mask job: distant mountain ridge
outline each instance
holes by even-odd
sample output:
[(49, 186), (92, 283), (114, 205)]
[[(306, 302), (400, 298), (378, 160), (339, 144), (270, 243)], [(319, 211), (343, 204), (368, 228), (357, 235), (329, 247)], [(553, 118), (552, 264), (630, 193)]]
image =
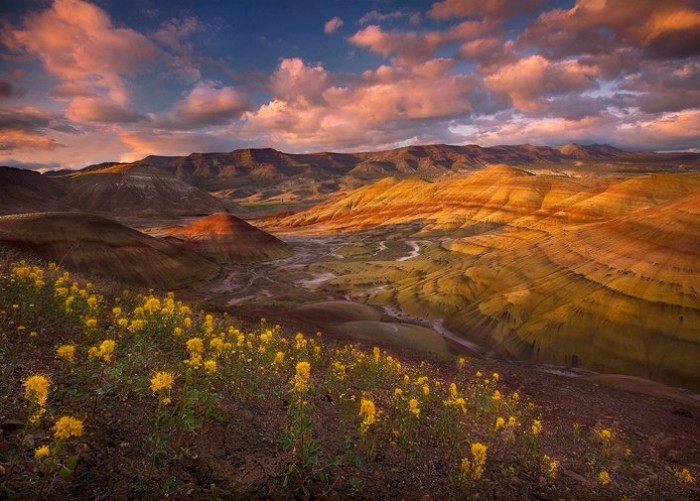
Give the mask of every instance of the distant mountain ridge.
[(492, 165), (503, 165), (522, 168), (560, 170), (588, 168), (600, 173), (635, 171), (641, 169), (700, 170), (700, 154), (686, 153), (663, 154), (626, 152), (608, 145), (582, 145), (571, 143), (557, 148), (525, 144), (484, 147), (476, 145), (413, 145), (385, 151), (354, 153), (327, 152), (300, 154), (285, 153), (271, 148), (234, 150), (228, 153), (195, 153), (185, 156), (149, 156), (131, 163), (108, 162), (89, 166), (79, 170), (35, 175), (16, 169), (0, 167), (0, 213), (30, 212), (40, 210), (80, 210), (118, 217), (149, 217), (154, 211), (163, 216), (198, 216), (234, 209), (238, 203), (276, 203), (321, 202), (331, 193), (349, 191), (386, 177), (434, 180), (446, 176), (458, 176)]

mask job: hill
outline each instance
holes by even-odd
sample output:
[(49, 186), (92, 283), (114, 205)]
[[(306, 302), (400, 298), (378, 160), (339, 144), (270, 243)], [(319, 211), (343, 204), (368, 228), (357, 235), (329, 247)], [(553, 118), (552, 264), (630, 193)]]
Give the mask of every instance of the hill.
[(4, 216), (0, 217), (0, 247), (24, 254), (35, 256), (60, 263), (67, 268), (86, 275), (106, 277), (121, 283), (164, 289), (176, 289), (192, 283), (212, 278), (218, 273), (218, 267), (206, 259), (166, 242), (146, 235), (115, 222), (98, 216), (81, 213), (57, 212)]
[[(574, 378), (510, 363), (461, 357), (419, 355), (408, 350), (384, 350), (379, 346), (365, 347), (319, 333), (310, 337), (286, 324), (246, 323), (231, 315), (199, 310), (170, 294), (141, 293), (104, 294), (52, 264), (45, 268), (22, 261), (0, 264), (0, 358), (0, 385), (6, 396), (0, 403), (0, 494), (3, 498), (76, 500), (94, 496), (112, 499), (368, 499), (471, 499), (479, 497), (532, 500), (551, 499), (604, 500), (632, 499), (697, 500), (700, 445), (699, 401), (677, 391), (632, 378), (594, 376)], [(322, 304), (316, 314), (338, 305)]]
[(292, 252), (290, 247), (283, 241), (263, 231), (232, 215), (224, 213), (217, 213), (199, 219), (186, 226), (166, 227), (158, 230), (158, 235), (221, 264), (233, 264), (266, 261), (288, 257)]
[(547, 363), (637, 375), (687, 387), (699, 387), (695, 365), (700, 356), (700, 300), (695, 285), (700, 259), (700, 174), (641, 174), (636, 176), (571, 178), (559, 175), (536, 174), (505, 166), (486, 168), (463, 178), (435, 181), (386, 179), (337, 197), (308, 211), (267, 221), (270, 228), (321, 234), (413, 225), (417, 258), (399, 262), (372, 260), (368, 263), (329, 262), (317, 268), (317, 273), (332, 273), (334, 285), (351, 289), (356, 283), (367, 283), (380, 292), (369, 294), (366, 300), (372, 304), (397, 308), (418, 318), (441, 319), (447, 328), (501, 356), (538, 363)]
[(115, 217), (159, 217), (163, 218), (186, 215), (200, 215), (225, 210), (224, 204), (218, 199), (178, 178), (167, 170), (151, 169), (142, 166), (117, 164), (64, 176), (67, 188), (65, 195), (61, 198), (61, 202), (86, 212), (98, 213)]
[(23, 212), (31, 212), (51, 210), (67, 210), (68, 206), (60, 201), (67, 188), (62, 182), (40, 174), (34, 171), (0, 166), (0, 214), (7, 214)]

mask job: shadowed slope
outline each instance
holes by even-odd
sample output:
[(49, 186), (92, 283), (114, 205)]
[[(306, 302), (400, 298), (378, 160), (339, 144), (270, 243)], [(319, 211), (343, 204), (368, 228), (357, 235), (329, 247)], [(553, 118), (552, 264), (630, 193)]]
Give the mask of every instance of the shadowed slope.
[(217, 213), (202, 218), (185, 227), (167, 227), (158, 232), (164, 237), (169, 237), (177, 239), (187, 248), (220, 263), (244, 263), (273, 260), (288, 257), (291, 253), (291, 249), (286, 243), (234, 216), (223, 213)]
[(66, 187), (60, 181), (46, 177), (34, 171), (0, 166), (0, 214), (32, 212), (48, 210), (66, 210), (67, 206), (58, 200), (64, 194)]
[(141, 168), (130, 165), (119, 164), (92, 171), (75, 173), (67, 177), (68, 193), (61, 199), (66, 204), (85, 211), (124, 217), (142, 217), (146, 216), (163, 217), (183, 215), (196, 215), (224, 210), (222, 202), (211, 195), (183, 181), (166, 171)]
[(218, 267), (206, 259), (102, 217), (78, 213), (39, 213), (0, 217), (0, 246), (23, 251), (29, 251), (46, 260), (52, 260), (72, 270), (88, 275), (104, 276), (128, 284), (165, 289), (179, 288), (194, 282), (213, 278), (218, 272)]

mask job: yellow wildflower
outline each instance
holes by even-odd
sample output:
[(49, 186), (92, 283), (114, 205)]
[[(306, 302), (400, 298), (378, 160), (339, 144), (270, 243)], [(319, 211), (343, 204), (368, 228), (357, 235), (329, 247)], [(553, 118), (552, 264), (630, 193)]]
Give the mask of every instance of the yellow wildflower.
[(83, 421), (73, 417), (67, 416), (61, 416), (56, 422), (52, 428), (55, 439), (67, 439), (71, 437), (80, 437), (83, 433)]
[(693, 484), (697, 481), (696, 480), (688, 469), (688, 468), (684, 467), (681, 471), (677, 472), (676, 473), (676, 477), (681, 481), (688, 484)]
[(334, 374), (336, 378), (342, 381), (346, 376), (346, 366), (342, 363), (338, 361), (334, 361), (332, 365), (332, 369)]
[(499, 374), (500, 373), (494, 372), (492, 375), (492, 379), (496, 382), (498, 382), (500, 377)]
[(495, 422), (494, 429), (496, 431), (500, 430), (500, 429), (505, 427), (505, 420), (503, 417), (499, 416), (496, 420)]
[[(223, 353), (224, 347), (224, 339), (221, 337), (215, 337), (210, 340), (209, 344), (211, 349), (215, 351), (219, 355)], [(222, 336), (225, 334), (221, 333), (220, 335)]]
[(207, 373), (211, 375), (216, 373), (217, 371), (217, 364), (216, 360), (211, 359), (204, 361), (204, 368)]
[(86, 327), (91, 329), (97, 327), (97, 320), (94, 318), (89, 318), (85, 320), (85, 323)]
[(294, 378), (294, 385), (293, 387), (294, 391), (302, 392), (307, 390), (309, 385), (310, 379), (310, 363), (306, 361), (301, 361), (296, 364), (296, 370)]
[[(472, 455), (473, 461), (471, 464), (467, 461), (466, 465), (470, 466), (471, 474), (472, 479), (476, 481), (482, 477), (487, 457), (487, 453), (488, 447), (482, 443), (476, 442), (471, 444), (470, 450)], [(463, 460), (463, 469), (466, 463)]]
[(88, 351), (88, 358), (98, 358), (108, 363), (111, 362), (115, 349), (116, 345), (115, 341), (110, 339), (106, 339), (97, 347), (91, 347)]
[(362, 398), (360, 404), (359, 416), (363, 417), (361, 424), (361, 433), (365, 434), (369, 427), (376, 422), (376, 410), (374, 402), (371, 400), (366, 398)]
[(600, 439), (603, 444), (605, 445), (609, 444), (611, 440), (613, 435), (612, 430), (611, 430), (607, 428), (602, 428), (598, 433)]
[(303, 333), (299, 332), (295, 334), (295, 347), (298, 351), (299, 350), (306, 347), (307, 345), (307, 341), (304, 336)]
[(559, 462), (553, 459), (546, 454), (543, 455), (544, 471), (545, 475), (549, 478), (552, 479), (556, 478), (558, 472), (559, 466)]
[(113, 316), (118, 317), (122, 314), (122, 310), (121, 308), (117, 306), (112, 308), (112, 312)]
[(598, 483), (602, 486), (606, 486), (607, 485), (611, 482), (611, 478), (609, 474), (606, 470), (602, 470), (597, 474), (597, 479)]
[(151, 379), (151, 383), (150, 387), (151, 391), (155, 393), (159, 391), (172, 389), (174, 382), (175, 378), (173, 374), (169, 372), (161, 371), (155, 373)]
[(400, 388), (395, 388), (394, 393), (394, 397), (398, 398), (402, 398), (403, 396), (403, 390)]
[(458, 393), (458, 389), (456, 384), (455, 383), (451, 383), (449, 389), (450, 398), (453, 399), (457, 398)]
[(41, 459), (49, 456), (51, 452), (50, 448), (48, 445), (44, 445), (35, 449), (34, 454), (35, 459)]
[(49, 388), (51, 383), (48, 377), (41, 375), (34, 375), (27, 378), (23, 383), (25, 390), (25, 397), (26, 399), (35, 403), (40, 407), (44, 407), (47, 401)]
[(492, 398), (493, 401), (499, 401), (502, 399), (502, 395), (499, 390), (495, 390), (491, 398)]
[(135, 333), (137, 333), (143, 330), (145, 326), (145, 322), (142, 318), (138, 318), (136, 319), (132, 319), (127, 328), (130, 332)]
[(542, 425), (541, 420), (534, 420), (532, 425), (531, 427), (532, 435), (537, 436), (541, 433), (542, 429)]
[(279, 365), (280, 364), (284, 361), (285, 353), (282, 351), (278, 351), (277, 353), (276, 351), (275, 357), (273, 362), (275, 365)]
[(204, 344), (201, 338), (197, 337), (187, 339), (186, 346), (186, 350), (192, 354), (199, 354), (203, 353), (204, 349)]
[(59, 357), (64, 360), (72, 364), (75, 360), (76, 345), (70, 344), (65, 344), (67, 345), (62, 345), (57, 348), (56, 352)]
[(515, 416), (509, 416), (508, 422), (508, 426), (513, 427), (515, 427), (517, 423), (517, 420)]
[(417, 399), (413, 398), (414, 399), (410, 399), (408, 403), (410, 412), (416, 417), (420, 417), (420, 410), (419, 403)]
[(374, 348), (373, 346), (373, 356), (375, 363), (378, 363), (380, 360), (380, 356), (381, 352), (379, 347), (375, 346)]
[(426, 384), (422, 385), (422, 391), (425, 396), (428, 396), (430, 392), (430, 386)]
[(476, 371), (475, 375), (477, 378), (481, 378), (483, 375), (484, 374), (480, 371)]

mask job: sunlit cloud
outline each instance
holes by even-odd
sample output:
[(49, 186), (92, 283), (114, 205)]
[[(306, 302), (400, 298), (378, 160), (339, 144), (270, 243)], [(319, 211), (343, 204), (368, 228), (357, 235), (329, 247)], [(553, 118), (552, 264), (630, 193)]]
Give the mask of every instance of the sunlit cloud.
[(193, 129), (228, 124), (239, 117), (250, 107), (246, 98), (234, 88), (230, 86), (219, 86), (214, 81), (199, 82), (180, 102), (176, 102), (171, 112), (160, 115), (150, 115), (154, 127), (166, 129)]
[(327, 21), (324, 26), (324, 33), (331, 34), (337, 31), (344, 23), (340, 17), (335, 16)]
[[(350, 3), (339, 12), (331, 3), (313, 22), (317, 28), (311, 33), (301, 18), (266, 32), (269, 21), (249, 17), (234, 1), (215, 16), (193, 3), (187, 10), (166, 7), (122, 13), (128, 6), (76, 0), (55, 0), (46, 7), (23, 11), (0, 27), (0, 101), (1, 163), (12, 161), (28, 165), (60, 162), (65, 166), (158, 154), (186, 154), (192, 151), (229, 150), (239, 146), (274, 147), (289, 151), (358, 151), (420, 142), (502, 144), (520, 143), (549, 144), (607, 142), (630, 149), (679, 149), (696, 147), (700, 132), (697, 118), (700, 107), (700, 7), (695, 0), (572, 0), (567, 2), (536, 0), (425, 0), (394, 11), (381, 11)], [(251, 29), (233, 25), (242, 19)]]
[(154, 45), (146, 38), (132, 29), (115, 27), (106, 13), (92, 4), (78, 0), (55, 0), (52, 7), (40, 13), (31, 14), (25, 19), (23, 27), (3, 31), (3, 42), (12, 49), (26, 52), (39, 58), (47, 71), (63, 82), (83, 89), (80, 94), (72, 96), (68, 111), (68, 117), (77, 120), (113, 122), (132, 121), (136, 115), (130, 108), (130, 94), (124, 77), (135, 74), (155, 56)]

